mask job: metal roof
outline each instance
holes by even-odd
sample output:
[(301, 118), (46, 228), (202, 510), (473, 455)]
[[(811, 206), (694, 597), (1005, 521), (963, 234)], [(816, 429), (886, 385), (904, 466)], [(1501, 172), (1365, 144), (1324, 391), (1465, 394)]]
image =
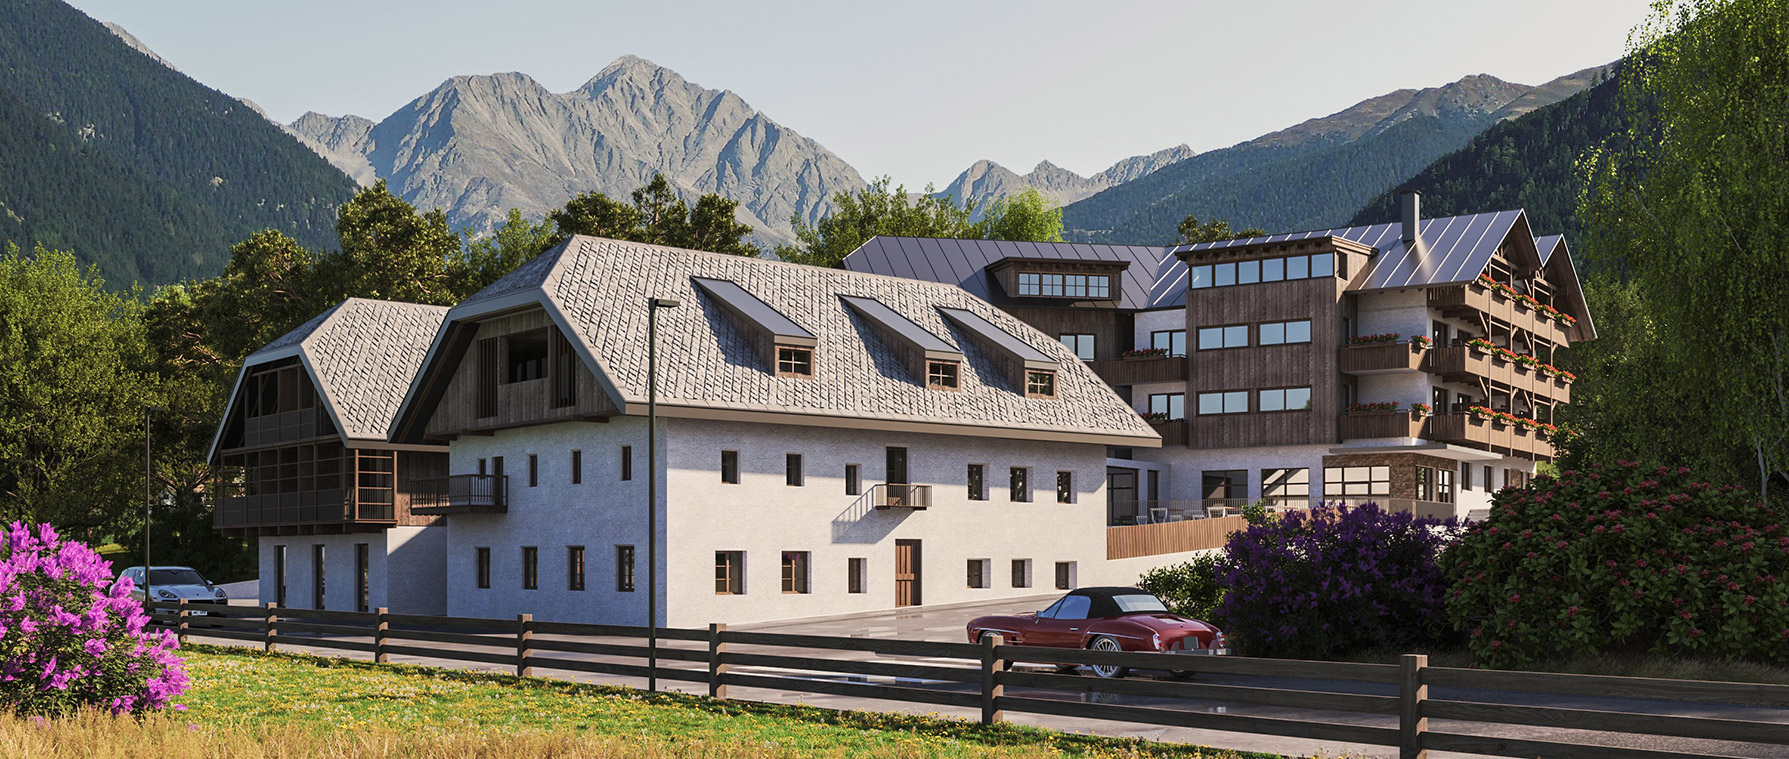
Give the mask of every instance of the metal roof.
[(719, 301), (727, 308), (753, 324), (777, 341), (797, 342), (802, 344), (811, 345), (815, 338), (813, 334), (732, 281), (695, 277), (691, 280), (704, 291)]
[(931, 333), (879, 301), (872, 298), (845, 295), (840, 298), (865, 318), (877, 324), (884, 331), (920, 351), (929, 359), (945, 359), (961, 361), (963, 356), (957, 347)]
[(976, 313), (958, 308), (939, 307), (939, 311), (952, 322), (991, 346), (1023, 362), (1027, 368), (1057, 368), (1060, 362), (1038, 350), (1034, 347)]

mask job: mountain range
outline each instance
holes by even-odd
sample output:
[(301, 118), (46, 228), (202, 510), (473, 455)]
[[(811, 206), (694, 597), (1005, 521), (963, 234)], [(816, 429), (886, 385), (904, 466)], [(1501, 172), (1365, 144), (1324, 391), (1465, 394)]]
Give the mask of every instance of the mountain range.
[(1183, 144), (1173, 148), (1125, 159), (1090, 177), (1083, 177), (1046, 160), (1041, 162), (1028, 174), (1020, 175), (990, 160), (980, 160), (971, 165), (938, 194), (962, 200), (971, 198), (982, 201), (990, 201), (1019, 194), (1028, 189), (1036, 189), (1060, 205), (1067, 205), (1106, 189), (1129, 182), (1194, 155), (1194, 150)]

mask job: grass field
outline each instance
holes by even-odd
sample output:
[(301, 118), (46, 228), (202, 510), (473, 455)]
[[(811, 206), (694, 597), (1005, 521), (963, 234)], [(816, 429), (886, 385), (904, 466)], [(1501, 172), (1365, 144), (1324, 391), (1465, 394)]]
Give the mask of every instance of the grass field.
[(94, 715), (46, 722), (0, 717), (0, 756), (124, 759), (160, 757), (617, 757), (744, 759), (748, 757), (995, 757), (999, 759), (1066, 757), (1179, 757), (1207, 759), (1255, 759), (1263, 755), (1061, 733), (1009, 725), (986, 726), (961, 720), (725, 701), (620, 688), (439, 669), (196, 646), (189, 651), (188, 668), (195, 686), (182, 700), (189, 708), (140, 721)]

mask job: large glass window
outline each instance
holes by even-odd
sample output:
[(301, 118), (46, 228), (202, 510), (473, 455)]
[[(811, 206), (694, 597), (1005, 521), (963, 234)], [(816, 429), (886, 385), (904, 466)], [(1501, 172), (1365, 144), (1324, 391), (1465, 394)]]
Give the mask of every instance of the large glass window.
[(1185, 393), (1166, 393), (1164, 394), (1150, 394), (1149, 399), (1149, 411), (1153, 414), (1165, 414), (1168, 420), (1185, 419)]
[(1166, 330), (1151, 332), (1151, 348), (1166, 351), (1169, 356), (1185, 356), (1187, 347), (1185, 330)]
[(1240, 505), (1248, 499), (1248, 470), (1207, 470), (1202, 472), (1202, 492), (1207, 506), (1218, 505)]
[(1259, 391), (1259, 403), (1258, 410), (1264, 412), (1306, 410), (1310, 409), (1311, 395), (1311, 389), (1307, 387), (1263, 390)]
[(1064, 334), (1060, 335), (1061, 342), (1075, 353), (1077, 357), (1085, 361), (1089, 361), (1095, 359), (1095, 336), (1091, 334)]
[(1275, 505), (1284, 506), (1303, 506), (1309, 504), (1309, 469), (1305, 468), (1262, 469), (1262, 497)]
[(1233, 325), (1221, 327), (1207, 327), (1198, 329), (1198, 344), (1199, 350), (1208, 350), (1245, 347), (1249, 346), (1248, 325)]
[(1307, 320), (1285, 322), (1271, 322), (1259, 324), (1259, 342), (1262, 346), (1283, 344), (1309, 343), (1311, 339), (1311, 322)]
[(1368, 497), (1388, 497), (1390, 493), (1390, 466), (1349, 466), (1347, 467), (1326, 467), (1324, 473), (1324, 494), (1326, 498), (1343, 498), (1356, 499)]
[(1017, 275), (1018, 292), (1019, 296), (1042, 297), (1064, 297), (1082, 299), (1104, 299), (1110, 297), (1110, 277), (1106, 275), (1022, 272)]
[(1247, 413), (1249, 393), (1245, 391), (1222, 392), (1202, 393), (1198, 395), (1198, 414), (1203, 415)]

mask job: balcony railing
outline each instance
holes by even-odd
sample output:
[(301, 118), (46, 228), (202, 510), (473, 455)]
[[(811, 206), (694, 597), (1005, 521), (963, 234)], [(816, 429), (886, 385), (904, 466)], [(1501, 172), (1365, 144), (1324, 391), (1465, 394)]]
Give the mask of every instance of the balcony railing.
[(1339, 348), (1339, 372), (1356, 375), (1371, 375), (1420, 369), (1425, 351), (1407, 342), (1348, 345)]
[(1530, 428), (1525, 425), (1486, 418), (1470, 413), (1434, 415), (1427, 420), (1426, 438), (1444, 442), (1459, 443), (1538, 460), (1551, 460), (1555, 455), (1554, 448), (1544, 431)]
[(219, 497), (214, 506), (214, 528), (252, 528), (281, 526), (346, 524), (356, 522), (389, 522), (391, 518), (375, 511), (356, 515), (352, 492), (337, 488), (279, 493), (260, 493)]
[(507, 513), (507, 476), (464, 474), (415, 481), (411, 500), (411, 512), (420, 515), (434, 515), (460, 513)]
[(1467, 345), (1457, 345), (1430, 349), (1424, 363), (1424, 369), (1451, 381), (1480, 377), (1504, 384), (1515, 390), (1528, 392), (1563, 403), (1570, 402), (1570, 381), (1562, 377), (1549, 376), (1546, 372), (1494, 352)]
[(1188, 436), (1188, 425), (1186, 419), (1175, 419), (1149, 423), (1152, 427), (1162, 438), (1163, 447), (1176, 446), (1183, 446), (1187, 444)]
[(931, 502), (931, 486), (895, 483), (873, 485), (870, 495), (873, 507), (877, 509), (905, 508), (910, 509), (927, 509)]
[(1563, 324), (1519, 301), (1476, 282), (1454, 286), (1429, 288), (1427, 298), (1428, 307), (1439, 309), (1445, 314), (1456, 314), (1468, 311), (1482, 312), (1507, 323), (1514, 327), (1543, 337), (1560, 345), (1568, 345), (1567, 328)]
[(1417, 438), (1423, 435), (1423, 418), (1414, 412), (1406, 411), (1386, 411), (1382, 412), (1359, 412), (1340, 415), (1338, 422), (1339, 437), (1344, 440), (1378, 438)]
[(1152, 357), (1101, 359), (1088, 362), (1097, 374), (1109, 384), (1117, 386), (1153, 382), (1168, 382), (1186, 380), (1188, 364), (1185, 356)]

